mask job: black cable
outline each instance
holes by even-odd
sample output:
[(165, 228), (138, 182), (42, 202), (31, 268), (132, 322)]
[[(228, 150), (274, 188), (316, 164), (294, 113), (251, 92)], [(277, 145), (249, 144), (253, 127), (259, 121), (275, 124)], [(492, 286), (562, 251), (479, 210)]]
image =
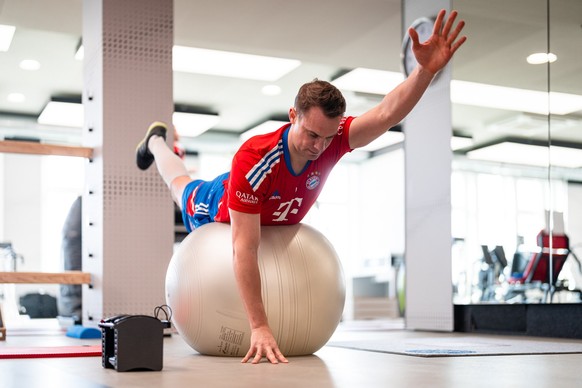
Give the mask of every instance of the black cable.
[(172, 313), (171, 307), (165, 304), (163, 305), (157, 306), (154, 310), (154, 317), (161, 320), (160, 318), (160, 314), (163, 313), (165, 317), (164, 321), (171, 321)]

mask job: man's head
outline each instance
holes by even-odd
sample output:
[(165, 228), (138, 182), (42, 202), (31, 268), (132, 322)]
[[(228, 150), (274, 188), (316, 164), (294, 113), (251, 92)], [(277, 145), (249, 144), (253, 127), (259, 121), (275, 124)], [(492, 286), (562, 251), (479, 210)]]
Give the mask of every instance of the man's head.
[(293, 159), (301, 165), (307, 161), (317, 159), (330, 144), (337, 133), (340, 121), (345, 111), (346, 105), (345, 100), (339, 90), (328, 82), (317, 79), (302, 86), (299, 91), (295, 101), (295, 105), (289, 109), (289, 117), (292, 127), (289, 137), (289, 148)]
[(346, 103), (344, 98), (340, 91), (329, 82), (316, 79), (301, 86), (296, 97), (294, 106), (299, 117), (313, 107), (319, 107), (328, 118), (334, 118), (343, 116), (346, 109)]

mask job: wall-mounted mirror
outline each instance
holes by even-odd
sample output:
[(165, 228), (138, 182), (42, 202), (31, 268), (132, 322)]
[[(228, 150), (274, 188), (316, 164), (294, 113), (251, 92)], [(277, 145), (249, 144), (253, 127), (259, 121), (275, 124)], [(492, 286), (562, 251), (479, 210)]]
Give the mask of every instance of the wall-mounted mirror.
[(582, 190), (579, 183), (582, 172), (582, 82), (576, 82), (582, 69), (582, 30), (581, 25), (582, 3), (568, 0), (491, 1), (465, 0), (453, 2), (453, 8), (458, 10), (467, 22), (466, 32), (471, 42), (458, 53), (454, 63), (452, 86), (454, 133), (460, 143), (455, 152), (452, 181), (453, 276), (455, 304), (581, 303), (582, 271), (577, 255), (582, 248), (582, 224), (577, 216), (582, 210)]

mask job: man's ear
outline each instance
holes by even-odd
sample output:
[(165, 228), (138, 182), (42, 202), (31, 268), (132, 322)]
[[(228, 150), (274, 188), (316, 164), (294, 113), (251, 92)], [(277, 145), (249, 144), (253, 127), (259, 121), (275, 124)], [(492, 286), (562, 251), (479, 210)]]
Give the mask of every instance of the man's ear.
[(289, 121), (294, 125), (297, 118), (297, 113), (295, 108), (293, 107), (292, 106), (289, 110)]

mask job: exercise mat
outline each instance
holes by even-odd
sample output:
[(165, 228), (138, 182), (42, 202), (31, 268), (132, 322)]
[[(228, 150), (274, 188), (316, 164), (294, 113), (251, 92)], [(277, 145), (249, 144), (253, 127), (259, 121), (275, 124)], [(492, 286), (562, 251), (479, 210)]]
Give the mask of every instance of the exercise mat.
[(82, 345), (80, 346), (63, 346), (41, 347), (0, 347), (0, 359), (19, 358), (48, 358), (71, 357), (84, 357), (101, 356), (102, 352), (102, 348), (101, 345)]
[(423, 357), (479, 356), (518, 355), (582, 353), (582, 341), (557, 339), (514, 338), (478, 336), (464, 336), (460, 337), (435, 337), (413, 338), (384, 338), (376, 340), (366, 340), (336, 341), (326, 344), (329, 346), (376, 352)]

